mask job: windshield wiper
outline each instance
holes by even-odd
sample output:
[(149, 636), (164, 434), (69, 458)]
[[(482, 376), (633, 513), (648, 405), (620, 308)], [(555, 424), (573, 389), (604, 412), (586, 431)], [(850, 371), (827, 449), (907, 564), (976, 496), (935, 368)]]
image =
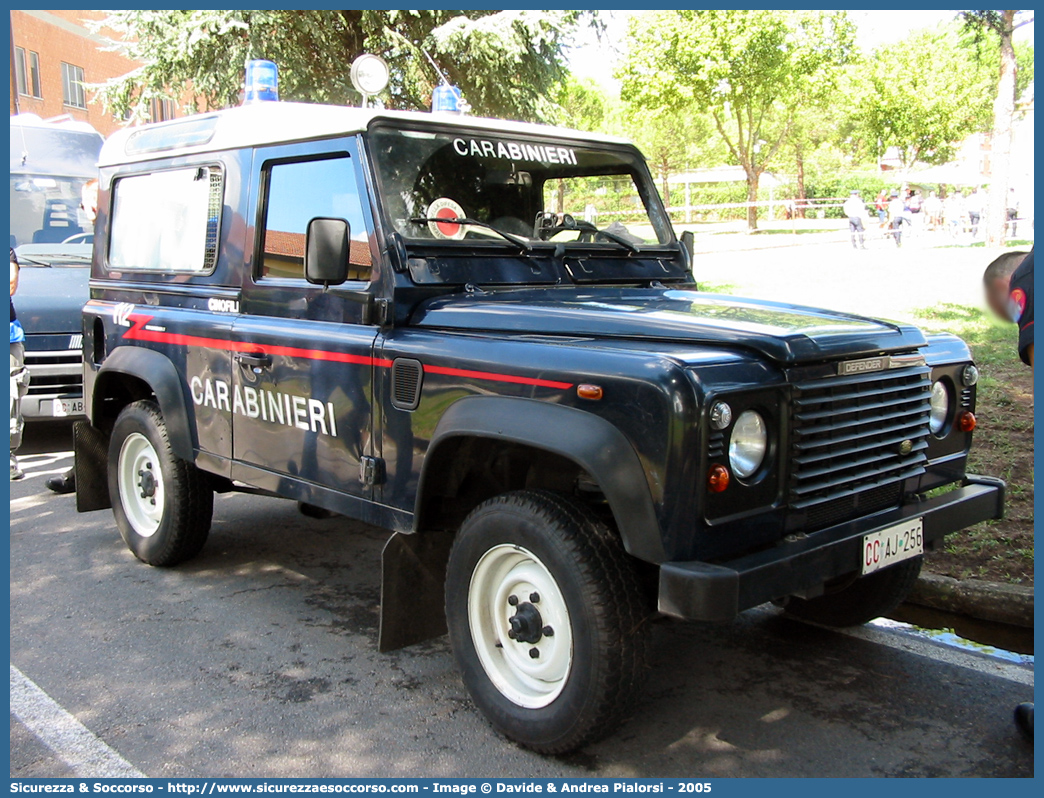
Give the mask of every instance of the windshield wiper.
[[(640, 250), (637, 245), (623, 237), (605, 230), (600, 230), (592, 223), (584, 221), (576, 221), (576, 229), (583, 231), (589, 232), (596, 236), (601, 236), (628, 249), (633, 254), (639, 254)], [(575, 242), (565, 242), (569, 244)]]
[(433, 218), (421, 217), (409, 219), (412, 223), (419, 224), (438, 223), (468, 225), (475, 226), (490, 230), (526, 252), (531, 252), (533, 248), (532, 244), (524, 239), (505, 232), (488, 223), (466, 217), (446, 218)]
[(49, 267), (52, 266), (50, 262), (38, 260), (21, 254), (16, 254), (19, 265), (29, 265)]
[(53, 267), (57, 264), (68, 263), (90, 263), (92, 259), (91, 256), (74, 253), (68, 253), (57, 252), (46, 254), (47, 260), (42, 260), (24, 255), (18, 255), (19, 264), (46, 267)]

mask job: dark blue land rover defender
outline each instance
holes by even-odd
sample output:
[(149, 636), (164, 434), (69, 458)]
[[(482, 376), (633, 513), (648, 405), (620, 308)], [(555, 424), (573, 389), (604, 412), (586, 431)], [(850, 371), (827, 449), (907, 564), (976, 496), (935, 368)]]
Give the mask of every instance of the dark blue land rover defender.
[(565, 752), (607, 734), (635, 707), (646, 666), (648, 621), (656, 612), (682, 619), (722, 622), (770, 600), (798, 618), (835, 626), (859, 624), (891, 610), (912, 588), (924, 551), (950, 532), (1002, 514), (1004, 483), (964, 473), (974, 422), (976, 372), (965, 344), (951, 336), (926, 337), (911, 327), (815, 309), (701, 293), (693, 280), (691, 242), (677, 240), (642, 156), (625, 142), (554, 128), (461, 117), (268, 102), (122, 132), (103, 147), (90, 302), (83, 311), (86, 420), (75, 427), (77, 503), (83, 511), (112, 507), (121, 536), (139, 560), (170, 567), (199, 554), (209, 533), (214, 491), (257, 490), (392, 530), (384, 555), (380, 647), (386, 651), (448, 632), (466, 687), (496, 729), (539, 752)]

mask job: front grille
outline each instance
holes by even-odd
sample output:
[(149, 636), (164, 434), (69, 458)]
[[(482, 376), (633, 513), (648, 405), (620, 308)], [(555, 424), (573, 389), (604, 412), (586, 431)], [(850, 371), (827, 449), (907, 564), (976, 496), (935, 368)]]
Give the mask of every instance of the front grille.
[[(884, 486), (889, 486), (924, 472), (928, 442), (928, 413), (930, 405), (930, 368), (920, 367), (900, 371), (812, 380), (794, 385), (789, 503), (793, 509), (807, 509), (828, 503), (838, 513), (848, 506), (848, 516), (867, 513), (862, 497), (847, 506), (838, 501)], [(909, 442), (909, 452), (901, 451), (904, 442)], [(832, 515), (830, 508), (823, 508), (822, 515)], [(844, 520), (844, 515), (838, 515), (834, 520)]]
[(31, 378), (26, 392), (30, 395), (48, 396), (53, 395), (69, 395), (78, 396), (82, 395), (83, 378), (82, 363), (82, 350), (68, 350), (46, 351), (38, 350), (25, 352), (25, 364)]
[(25, 357), (25, 363), (27, 367), (38, 366), (66, 365), (78, 368), (82, 366), (82, 352), (79, 350), (73, 350), (66, 352), (26, 352)]

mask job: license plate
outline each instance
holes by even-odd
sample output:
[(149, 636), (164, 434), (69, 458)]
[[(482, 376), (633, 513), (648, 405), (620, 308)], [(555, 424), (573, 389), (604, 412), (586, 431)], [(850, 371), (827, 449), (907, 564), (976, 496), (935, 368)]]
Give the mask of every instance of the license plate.
[(84, 412), (84, 399), (55, 399), (53, 402), (52, 415), (55, 417), (65, 417), (75, 415), (82, 415)]
[(916, 518), (863, 537), (862, 554), (862, 575), (868, 574), (893, 564), (922, 555), (924, 550), (923, 539), (923, 518)]

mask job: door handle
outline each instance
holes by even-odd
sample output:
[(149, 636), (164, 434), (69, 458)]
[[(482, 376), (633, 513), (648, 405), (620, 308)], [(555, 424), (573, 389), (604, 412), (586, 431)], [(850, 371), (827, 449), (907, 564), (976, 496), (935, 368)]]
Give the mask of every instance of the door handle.
[(270, 368), (272, 364), (272, 357), (264, 353), (239, 353), (235, 355), (236, 361), (241, 365), (250, 369), (255, 373), (259, 374), (262, 370)]

